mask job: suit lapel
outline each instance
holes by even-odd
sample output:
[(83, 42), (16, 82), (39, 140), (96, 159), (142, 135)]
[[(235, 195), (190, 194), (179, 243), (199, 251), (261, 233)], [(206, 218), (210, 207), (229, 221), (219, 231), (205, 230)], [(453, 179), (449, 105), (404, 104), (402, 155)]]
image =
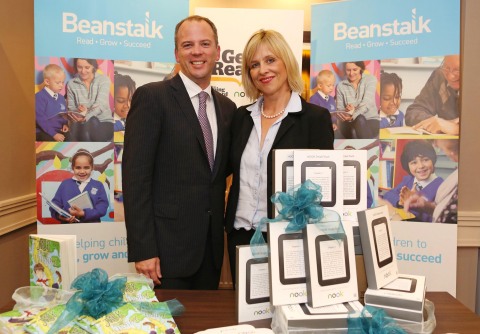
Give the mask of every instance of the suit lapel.
[(276, 145), (287, 132), (290, 127), (295, 123), (295, 120), (290, 116), (292, 115), (287, 115), (282, 121), (279, 129), (272, 145), (272, 147), (273, 149)]
[[(243, 151), (245, 148), (250, 137), (254, 124), (253, 120), (251, 116), (251, 112), (249, 112), (244, 115), (244, 118), (240, 124), (241, 124), (240, 133), (239, 131), (240, 139), (239, 137), (240, 143), (238, 146), (239, 150), (238, 152), (240, 155), (239, 159), (243, 153)], [(233, 142), (234, 138), (232, 138)]]
[(295, 120), (298, 115), (300, 115), (305, 112), (305, 111), (307, 107), (306, 103), (302, 98), (301, 101), (302, 108), (300, 111), (293, 113), (288, 114), (282, 121), (279, 129), (272, 145), (272, 149), (273, 147), (274, 149), (277, 144), (287, 132), (295, 123)]

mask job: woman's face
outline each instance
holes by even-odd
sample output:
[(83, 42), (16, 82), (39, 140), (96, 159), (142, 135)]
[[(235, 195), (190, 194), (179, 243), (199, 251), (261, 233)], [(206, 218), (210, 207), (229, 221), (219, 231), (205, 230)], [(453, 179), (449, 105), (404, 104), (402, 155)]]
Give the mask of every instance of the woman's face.
[(398, 93), (396, 95), (395, 90), (395, 88), (393, 84), (388, 84), (383, 87), (383, 88), (381, 92), (380, 103), (381, 101), (380, 107), (382, 112), (386, 114), (387, 115), (393, 115), (398, 109), (401, 101), (400, 97)]
[(360, 80), (362, 76), (360, 67), (353, 63), (346, 63), (345, 68), (346, 75), (349, 82), (352, 83), (358, 83)]
[(249, 69), (250, 75), (255, 86), (258, 90), (262, 92), (264, 96), (270, 96), (282, 92), (290, 92), (290, 90), (287, 78), (287, 73), (285, 64), (281, 59), (274, 55), (266, 45), (261, 44), (257, 49), (249, 65), (250, 71)]
[(416, 157), (408, 163), (409, 168), (410, 172), (418, 181), (427, 180), (434, 171), (434, 165), (431, 159), (427, 157), (421, 155)]
[(76, 68), (79, 78), (83, 81), (89, 81), (93, 80), (94, 76), (94, 66), (90, 64), (90, 63), (83, 59), (77, 59), (77, 64)]
[(115, 113), (121, 118), (126, 118), (129, 110), (130, 108), (132, 95), (129, 92), (128, 88), (123, 86), (118, 88), (117, 89), (115, 93), (114, 106)]
[(82, 181), (83, 181), (87, 180), (90, 176), (92, 172), (93, 167), (90, 163), (90, 159), (86, 156), (85, 155), (81, 155), (76, 158), (73, 168), (73, 171), (75, 176), (77, 180)]

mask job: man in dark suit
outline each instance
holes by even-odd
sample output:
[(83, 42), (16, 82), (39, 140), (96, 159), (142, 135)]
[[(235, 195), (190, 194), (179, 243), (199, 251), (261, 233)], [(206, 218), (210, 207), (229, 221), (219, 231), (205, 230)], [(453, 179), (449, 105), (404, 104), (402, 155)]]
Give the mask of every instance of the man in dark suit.
[(135, 262), (136, 271), (149, 277), (162, 288), (181, 289), (217, 289), (223, 260), (224, 234), (223, 222), (227, 164), (230, 136), (230, 124), (236, 107), (234, 103), (210, 87), (211, 74), (220, 53), (215, 25), (209, 19), (198, 16), (191, 16), (178, 23), (175, 32), (175, 57), (180, 66), (180, 73), (168, 81), (150, 83), (138, 88), (133, 97), (126, 128), (123, 158), (123, 186), (129, 262)]

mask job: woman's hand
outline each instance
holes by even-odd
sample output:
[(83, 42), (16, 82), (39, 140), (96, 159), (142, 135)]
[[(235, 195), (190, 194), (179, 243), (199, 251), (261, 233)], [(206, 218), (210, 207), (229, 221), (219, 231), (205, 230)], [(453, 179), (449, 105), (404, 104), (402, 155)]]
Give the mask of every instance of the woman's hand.
[(84, 122), (85, 120), (85, 116), (82, 116), (71, 113), (68, 114), (70, 120), (74, 122)]
[(429, 201), (423, 196), (422, 195), (418, 193), (414, 193), (413, 195), (408, 198), (405, 202), (404, 207), (406, 211), (410, 211), (410, 209), (412, 209), (421, 210), (432, 214), (436, 206), (435, 202)]
[(341, 112), (337, 114), (337, 116), (341, 121), (348, 122), (352, 121), (353, 116), (345, 112)]
[(351, 104), (347, 104), (345, 108), (346, 111), (349, 112), (353, 112), (355, 110), (355, 106)]

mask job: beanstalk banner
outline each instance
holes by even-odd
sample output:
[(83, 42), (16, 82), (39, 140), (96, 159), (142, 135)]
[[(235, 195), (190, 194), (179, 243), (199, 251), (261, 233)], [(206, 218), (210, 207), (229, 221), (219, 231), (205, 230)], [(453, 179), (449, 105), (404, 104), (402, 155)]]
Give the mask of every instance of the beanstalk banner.
[[(426, 275), (429, 291), (448, 291), (454, 296), (456, 289), (456, 275), (459, 131), (460, 112), (459, 97), (461, 92), (460, 67), (460, 4), (458, 0), (446, 0), (439, 6), (436, 0), (406, 1), (351, 0), (347, 1), (328, 1), (312, 6), (310, 85), (311, 102), (322, 100), (317, 96), (330, 97), (328, 107), (332, 113), (336, 148), (368, 149), (368, 208), (386, 204), (389, 210), (400, 273)], [(335, 86), (330, 92), (325, 88), (328, 84)], [(371, 140), (367, 146), (364, 140)]]
[[(175, 5), (167, 1), (89, 0), (79, 1), (57, 0), (35, 0), (34, 6), (35, 24), (35, 95), (36, 144), (37, 226), (39, 234), (73, 234), (77, 236), (77, 263), (79, 275), (98, 267), (105, 269), (111, 275), (124, 272), (134, 272), (134, 266), (127, 262), (127, 247), (123, 208), (121, 165), (125, 119), (129, 106), (128, 99), (137, 87), (149, 82), (163, 80), (175, 68), (174, 45), (174, 31), (177, 23), (189, 15), (189, 2), (185, 0), (175, 1)], [(83, 191), (89, 192), (93, 208), (78, 222), (66, 223), (49, 203), (61, 203), (73, 196), (75, 190), (69, 186), (73, 176), (77, 176), (73, 164), (78, 154), (87, 151), (83, 155), (89, 166), (91, 161), (90, 181)], [(89, 123), (88, 119), (70, 117), (70, 113), (79, 112), (85, 106), (99, 122), (98, 131), (86, 130), (84, 123)], [(87, 83), (85, 75), (94, 77), (93, 81)], [(126, 97), (122, 95), (122, 88), (127, 89)]]

